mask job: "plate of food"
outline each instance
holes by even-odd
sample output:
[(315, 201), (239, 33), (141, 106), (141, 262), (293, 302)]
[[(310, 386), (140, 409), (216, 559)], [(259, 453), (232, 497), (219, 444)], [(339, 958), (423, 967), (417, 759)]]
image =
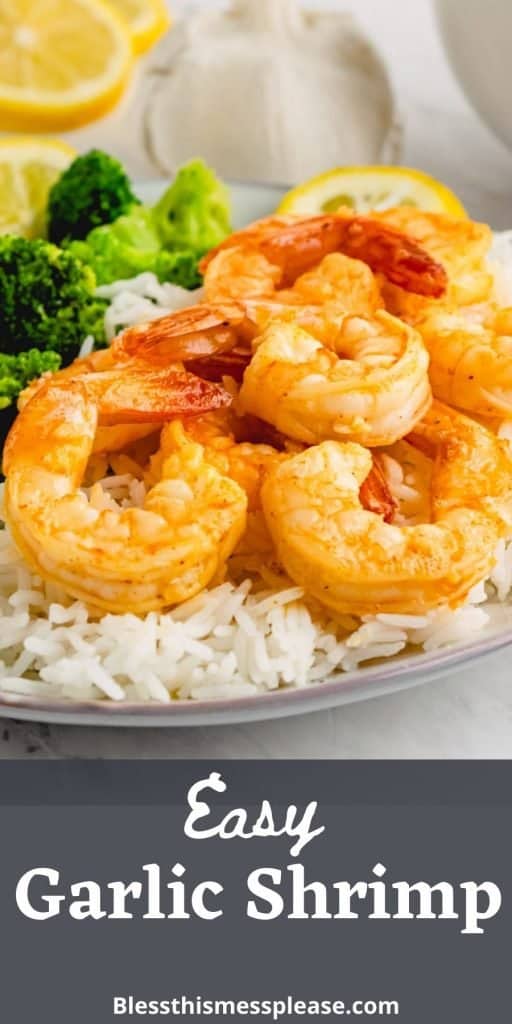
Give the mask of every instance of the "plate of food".
[(199, 160), (180, 169), (174, 181), (132, 186), (120, 165), (95, 151), (60, 169), (30, 232), (0, 236), (0, 401), (4, 445), (0, 541), (0, 715), (54, 722), (119, 725), (202, 725), (291, 715), (367, 698), (433, 679), (512, 642), (512, 385), (512, 238), (473, 222), (450, 191), (420, 173), (394, 168), (343, 168), (292, 191), (249, 183), (226, 186)]

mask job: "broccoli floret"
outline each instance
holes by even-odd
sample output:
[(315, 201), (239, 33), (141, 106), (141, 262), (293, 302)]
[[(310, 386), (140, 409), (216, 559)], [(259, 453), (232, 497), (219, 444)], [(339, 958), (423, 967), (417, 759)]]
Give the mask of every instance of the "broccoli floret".
[(96, 282), (92, 269), (82, 264), (71, 254), (43, 240), (31, 240), (7, 235), (0, 237), (0, 347), (9, 354), (19, 353), (28, 347), (58, 352), (68, 361), (76, 355), (85, 337), (91, 332), (99, 343), (105, 338), (100, 313), (101, 302), (94, 297)]
[(118, 218), (113, 224), (99, 227), (90, 232), (85, 241), (70, 242), (66, 250), (90, 266), (94, 271), (98, 284), (103, 285), (119, 279), (129, 278), (148, 270), (155, 272), (155, 264), (161, 248), (157, 232), (153, 225), (150, 212), (143, 207), (135, 207), (131, 214)]
[(32, 349), (15, 355), (0, 354), (0, 410), (7, 408), (17, 397), (20, 392), (33, 380), (46, 372), (56, 372), (61, 364), (61, 358), (59, 354), (51, 351), (43, 352), (37, 349)]
[(84, 239), (92, 229), (99, 225), (111, 223), (140, 202), (133, 193), (130, 182), (121, 163), (102, 151), (94, 149), (76, 158), (50, 189), (48, 204), (48, 236), (50, 240), (59, 244), (65, 239)]
[(109, 284), (116, 280), (130, 278), (144, 272), (154, 272), (162, 282), (171, 282), (190, 290), (199, 287), (203, 281), (197, 266), (201, 256), (224, 239), (230, 231), (229, 195), (225, 187), (202, 161), (193, 161), (180, 170), (174, 182), (155, 207), (136, 206), (110, 224), (96, 227), (82, 240), (73, 240), (66, 244), (67, 250), (92, 268), (99, 285)]
[(94, 298), (84, 307), (81, 320), (82, 341), (91, 336), (94, 338), (95, 348), (101, 348), (106, 346), (107, 340), (105, 330), (105, 314), (109, 303), (106, 299)]
[(168, 248), (179, 250), (191, 250), (202, 255), (221, 242), (231, 232), (230, 219), (230, 205), (229, 192), (223, 183), (218, 180), (214, 172), (201, 160), (194, 160), (181, 168), (174, 181), (153, 209), (153, 217), (163, 245)]
[(154, 272), (161, 282), (171, 282), (188, 289), (199, 287), (202, 279), (198, 269), (199, 255), (190, 250), (175, 252), (162, 249), (160, 237), (154, 224), (151, 210), (141, 206), (134, 209), (131, 214), (120, 217), (111, 225), (95, 228), (84, 241), (73, 241), (67, 247), (67, 251), (90, 266), (94, 271), (98, 284), (103, 285), (122, 279), (128, 279), (144, 272)]

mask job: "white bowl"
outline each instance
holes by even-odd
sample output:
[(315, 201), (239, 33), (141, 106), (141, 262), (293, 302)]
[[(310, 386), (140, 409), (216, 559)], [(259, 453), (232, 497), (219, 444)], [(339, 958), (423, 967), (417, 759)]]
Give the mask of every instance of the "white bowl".
[(453, 70), (468, 99), (483, 119), (508, 146), (512, 148), (512, 0), (433, 0), (445, 49)]

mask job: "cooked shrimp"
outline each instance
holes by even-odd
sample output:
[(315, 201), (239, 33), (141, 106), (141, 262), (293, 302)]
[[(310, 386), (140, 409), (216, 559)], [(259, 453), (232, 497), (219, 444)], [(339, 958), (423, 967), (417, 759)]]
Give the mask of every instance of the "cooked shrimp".
[(433, 391), (439, 399), (479, 416), (490, 418), (512, 418), (512, 308), (501, 309), (490, 303), (458, 310), (441, 309), (433, 311), (417, 325), (430, 354), (430, 374)]
[(329, 608), (340, 614), (419, 613), (443, 605), (458, 606), (465, 598), (473, 585), (487, 576), (493, 564), (496, 545), (512, 528), (512, 464), (505, 445), (479, 424), (436, 402), (410, 437), (412, 443), (435, 455), (431, 487), (432, 522), (411, 526), (387, 525), (379, 515), (363, 510), (358, 490), (371, 465), (371, 454), (363, 447), (350, 443), (325, 442), (287, 460), (268, 476), (262, 490), (262, 503), (280, 561), (293, 580)]
[[(140, 366), (146, 381), (148, 369), (159, 372), (165, 367), (185, 361), (192, 374), (197, 369), (201, 378), (221, 380), (224, 375), (232, 375), (239, 379), (250, 359), (248, 341), (257, 331), (256, 320), (250, 321), (242, 305), (220, 306), (197, 305), (126, 330), (116, 338), (108, 349), (101, 349), (84, 358), (78, 359), (51, 377), (55, 382), (110, 370), (115, 371), (115, 380), (121, 380), (125, 370)], [(146, 422), (117, 423), (114, 427), (105, 425), (104, 418), (100, 418), (94, 444), (94, 453), (112, 452), (123, 448), (137, 440), (153, 433), (161, 422), (160, 417), (152, 418), (152, 407), (148, 403)], [(216, 391), (197, 379), (194, 383), (194, 410), (196, 414), (224, 405), (226, 396), (222, 390)], [(31, 383), (19, 397), (18, 406), (20, 411), (49, 379), (49, 374)], [(189, 412), (188, 399), (192, 392), (192, 376), (187, 379), (184, 413)], [(220, 401), (212, 405), (212, 397), (216, 393)], [(205, 393), (203, 406), (200, 393)], [(235, 348), (239, 342), (246, 347)]]
[[(271, 444), (238, 439), (250, 434), (253, 424), (237, 417), (231, 409), (223, 409), (184, 422), (175, 421), (164, 426), (161, 448), (151, 459), (147, 482), (151, 485), (160, 477), (163, 453), (178, 450), (192, 441), (201, 444), (205, 460), (221, 474), (234, 480), (247, 495), (248, 506), (246, 527), (233, 555), (244, 572), (253, 571), (260, 573), (270, 570), (276, 573), (279, 569), (273, 542), (268, 529), (262, 506), (261, 494), (263, 485), (268, 475), (291, 456), (290, 451), (280, 450)], [(361, 486), (360, 496), (363, 507), (373, 511), (388, 521), (392, 520), (398, 504), (392, 495), (378, 457), (373, 455), (369, 472)], [(287, 445), (286, 439), (275, 437), (276, 443)]]
[(282, 276), (280, 268), (269, 261), (265, 255), (246, 246), (239, 246), (221, 250), (208, 266), (205, 273), (204, 284), (207, 300), (245, 300), (249, 298), (265, 301), (275, 301), (290, 306), (305, 305), (311, 306), (331, 304), (342, 308), (346, 311), (370, 315), (379, 308), (383, 308), (384, 303), (376, 277), (365, 263), (338, 253), (327, 255), (312, 269), (299, 276), (290, 288), (280, 287)]
[(140, 422), (147, 414), (165, 421), (184, 412), (206, 410), (205, 394), (211, 393), (210, 409), (218, 403), (220, 389), (172, 367), (145, 375), (139, 368), (48, 380), (22, 410), (9, 435), (4, 450), (6, 519), (28, 564), (45, 579), (58, 583), (70, 594), (101, 610), (141, 613), (178, 603), (200, 592), (222, 568), (245, 529), (247, 501), (245, 492), (230, 478), (223, 475), (205, 460), (202, 447), (194, 442), (163, 455), (160, 478), (147, 494), (142, 508), (97, 509), (80, 489), (99, 422)]
[(415, 330), (385, 312), (377, 312), (371, 320), (354, 316), (326, 317), (322, 340), (319, 332), (307, 332), (292, 322), (274, 321), (263, 334), (244, 378), (239, 398), (240, 409), (266, 420), (287, 436), (309, 444), (329, 439), (356, 441), (372, 447), (390, 444), (407, 434), (426, 412), (431, 402), (431, 392), (428, 377), (428, 356), (420, 336)]
[(134, 359), (159, 365), (203, 359), (231, 349), (240, 341), (246, 339), (249, 343), (254, 335), (254, 327), (242, 302), (200, 304), (182, 309), (147, 323), (124, 330), (112, 343), (111, 350), (116, 363)]
[[(45, 386), (50, 378), (56, 383), (62, 380), (81, 377), (91, 373), (96, 373), (114, 369), (115, 364), (112, 349), (101, 349), (86, 357), (76, 359), (73, 363), (52, 374), (45, 374), (41, 377), (34, 380), (19, 394), (17, 403), (19, 412), (23, 410), (27, 404), (41, 388)], [(94, 441), (92, 453), (100, 455), (121, 450), (138, 440), (151, 435), (161, 428), (161, 420), (156, 422), (117, 424), (113, 426), (108, 426), (98, 423)]]
[[(73, 363), (52, 375), (53, 381), (116, 369), (120, 371), (125, 367), (140, 364), (143, 369), (152, 368), (156, 369), (179, 363), (201, 363), (229, 352), (239, 344), (244, 344), (247, 348), (258, 329), (258, 304), (231, 303), (199, 304), (170, 313), (149, 322), (125, 329), (113, 341), (109, 348), (99, 350), (86, 357), (76, 359)], [(20, 410), (49, 378), (47, 374), (31, 383), (20, 396), (18, 406)], [(263, 306), (262, 323), (272, 314), (274, 307), (267, 304)]]
[[(367, 264), (374, 273), (381, 273), (394, 284), (421, 295), (439, 297), (445, 293), (446, 274), (442, 266), (415, 241), (396, 229), (369, 217), (355, 216), (346, 210), (331, 214), (302, 218), (293, 217), (264, 219), (231, 236), (202, 260), (201, 269), (205, 274), (207, 292), (211, 286), (217, 297), (240, 296), (236, 276), (241, 275), (246, 296), (270, 297), (279, 288), (288, 289), (302, 275), (313, 269), (330, 253), (339, 253)], [(238, 255), (229, 260), (227, 273), (223, 272), (223, 262), (211, 269), (221, 252), (228, 251), (238, 246)], [(234, 277), (235, 294), (229, 290)], [(251, 292), (251, 282), (256, 284), (256, 292)], [(255, 252), (267, 262), (256, 260)]]
[[(454, 217), (446, 214), (422, 211), (413, 206), (402, 206), (372, 214), (372, 218), (384, 226), (390, 226), (403, 232), (416, 241), (435, 260), (442, 264), (447, 273), (447, 286), (443, 301), (453, 306), (462, 306), (482, 302), (491, 295), (494, 279), (486, 260), (492, 243), (492, 232), (488, 226), (468, 219)], [(427, 298), (409, 294), (396, 284), (385, 281), (382, 287), (386, 305), (389, 311), (414, 323), (438, 305), (438, 296)]]
[(179, 451), (193, 442), (201, 445), (204, 461), (214, 467), (222, 477), (230, 477), (244, 492), (247, 499), (247, 519), (245, 529), (235, 551), (236, 555), (257, 557), (258, 568), (275, 560), (273, 545), (266, 526), (261, 504), (261, 487), (268, 472), (289, 456), (270, 445), (237, 439), (246, 432), (244, 422), (236, 417), (231, 409), (223, 409), (206, 415), (184, 421), (176, 420), (166, 425), (162, 433), (161, 447), (151, 460), (147, 479), (150, 484), (161, 476), (161, 461), (169, 451)]
[(237, 435), (243, 434), (243, 421), (239, 420), (230, 409), (222, 409), (215, 412), (185, 420), (177, 419), (167, 423), (162, 433), (162, 448), (151, 459), (150, 478), (159, 477), (162, 457), (164, 452), (176, 449), (193, 442), (202, 446), (205, 458), (223, 475), (228, 476), (235, 480), (247, 494), (249, 510), (260, 507), (260, 495), (262, 480), (267, 470), (278, 464), (286, 455), (271, 445), (238, 440)]

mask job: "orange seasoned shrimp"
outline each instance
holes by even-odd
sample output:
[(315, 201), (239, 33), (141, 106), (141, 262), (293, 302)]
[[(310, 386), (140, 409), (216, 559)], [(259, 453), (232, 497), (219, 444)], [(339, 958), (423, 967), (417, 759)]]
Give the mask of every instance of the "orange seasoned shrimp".
[[(220, 381), (225, 374), (240, 379), (250, 359), (249, 339), (258, 331), (255, 313), (252, 320), (241, 304), (232, 305), (197, 305), (126, 330), (115, 339), (110, 348), (97, 351), (84, 358), (78, 359), (52, 376), (54, 382), (112, 370), (119, 381), (127, 366), (131, 369), (140, 364), (146, 380), (148, 370), (160, 371), (165, 367), (184, 361), (192, 374), (197, 370), (200, 377)], [(105, 424), (103, 416), (100, 420), (94, 444), (94, 453), (110, 452), (118, 450), (154, 432), (161, 421), (158, 416), (153, 422), (149, 406), (145, 422), (118, 423), (114, 426)], [(45, 375), (30, 384), (19, 397), (18, 406), (20, 411), (50, 377)], [(196, 415), (211, 408), (212, 388), (205, 387), (205, 406), (201, 407), (200, 394), (201, 384), (195, 383), (194, 408)], [(190, 393), (191, 378), (187, 378), (187, 388)], [(217, 391), (217, 395), (225, 397), (224, 391)], [(188, 412), (186, 402), (182, 412)], [(261, 322), (269, 316), (267, 311)]]
[(113, 369), (115, 362), (111, 348), (99, 350), (86, 357), (78, 358), (71, 364), (53, 373), (46, 373), (30, 382), (24, 390), (19, 394), (17, 405), (20, 412), (40, 389), (46, 385), (50, 379), (56, 381), (83, 375), (89, 373)]
[(234, 480), (247, 496), (247, 522), (235, 554), (252, 557), (257, 556), (260, 565), (274, 561), (273, 545), (267, 529), (261, 506), (261, 487), (268, 472), (289, 456), (270, 444), (241, 440), (248, 432), (244, 421), (235, 416), (231, 409), (222, 409), (206, 415), (184, 421), (176, 420), (166, 425), (162, 433), (161, 448), (151, 459), (147, 482), (151, 483), (160, 476), (162, 459), (165, 452), (178, 451), (192, 442), (201, 445), (204, 459), (222, 476)]
[(427, 411), (431, 401), (431, 391), (428, 376), (428, 356), (421, 338), (415, 330), (385, 312), (377, 312), (372, 319), (342, 314), (336, 318), (326, 314), (322, 332), (314, 328), (306, 331), (293, 322), (273, 321), (262, 335), (250, 364), (245, 373), (239, 397), (240, 409), (267, 421), (290, 438), (310, 444), (329, 439), (355, 441), (371, 447), (391, 444), (408, 433)]
[(188, 307), (141, 325), (124, 330), (112, 343), (111, 350), (114, 360), (118, 362), (135, 359), (165, 365), (169, 362), (182, 362), (197, 361), (230, 350), (245, 338), (249, 344), (254, 334), (254, 326), (250, 318), (250, 313), (241, 301), (228, 303), (206, 303)]
[(251, 342), (275, 313), (276, 307), (273, 303), (247, 302), (241, 301), (222, 303), (203, 303), (169, 314), (145, 324), (125, 330), (112, 343), (113, 356), (119, 364), (133, 360), (164, 365), (168, 362), (182, 361), (188, 369), (204, 378), (218, 381), (229, 375), (240, 381), (251, 357)]
[(222, 380), (223, 376), (231, 376), (240, 381), (251, 360), (252, 350), (251, 345), (274, 320), (293, 322), (303, 327), (321, 341), (327, 343), (336, 322), (345, 315), (339, 307), (308, 305), (293, 306), (274, 301), (257, 298), (226, 304), (203, 304), (185, 309), (123, 332), (112, 344), (111, 357), (120, 367), (127, 360), (162, 365), (179, 360), (190, 370), (207, 379)]
[(460, 309), (441, 308), (432, 311), (417, 325), (430, 354), (430, 377), (434, 394), (441, 400), (482, 417), (491, 418), (512, 418), (512, 308), (501, 309), (491, 303)]
[[(409, 291), (438, 298), (444, 294), (447, 281), (443, 267), (418, 243), (399, 230), (369, 217), (359, 216), (343, 210), (336, 213), (310, 217), (273, 217), (255, 223), (229, 237), (202, 260), (201, 269), (205, 276), (205, 286), (209, 297), (238, 297), (241, 293), (236, 279), (240, 276), (245, 296), (266, 298), (279, 297), (279, 289), (290, 289), (300, 277), (313, 269), (329, 254), (338, 253), (367, 265), (375, 273), (383, 274), (387, 280)], [(238, 253), (228, 259), (219, 255), (236, 247)], [(342, 301), (347, 298), (347, 289), (342, 287)]]
[(221, 389), (173, 366), (144, 373), (140, 367), (49, 379), (24, 407), (10, 432), (4, 450), (5, 496), (6, 518), (18, 546), (34, 571), (96, 608), (116, 612), (143, 613), (178, 603), (200, 592), (221, 569), (236, 546), (245, 528), (247, 500), (244, 490), (205, 460), (202, 447), (191, 441), (178, 451), (164, 452), (160, 477), (147, 494), (142, 508), (113, 509), (95, 506), (80, 488), (93, 447), (98, 423), (139, 423), (148, 416), (165, 422), (174, 416), (219, 407)]
[[(40, 378), (33, 380), (18, 397), (18, 410), (22, 411), (28, 403), (41, 388), (45, 386), (50, 378), (56, 383), (62, 380), (80, 377), (90, 374), (114, 369), (115, 363), (111, 349), (101, 349), (84, 358), (76, 359), (73, 363), (51, 375), (46, 373)], [(101, 454), (120, 450), (138, 440), (151, 435), (160, 427), (160, 421), (143, 423), (119, 423), (115, 425), (106, 425), (98, 423), (93, 445), (92, 454)]]
[[(458, 218), (446, 214), (423, 211), (411, 206), (402, 206), (371, 214), (372, 218), (384, 226), (389, 226), (405, 233), (419, 244), (435, 260), (442, 264), (447, 274), (447, 286), (443, 300), (450, 306), (463, 306), (482, 302), (491, 296), (494, 280), (487, 259), (492, 242), (492, 232), (488, 225), (474, 222), (466, 218)], [(439, 305), (437, 296), (427, 298), (409, 294), (395, 282), (385, 281), (382, 287), (387, 308), (393, 313), (415, 323)]]
[[(193, 441), (201, 445), (205, 460), (221, 474), (234, 480), (246, 493), (248, 504), (246, 528), (234, 553), (245, 570), (277, 569), (276, 555), (263, 511), (261, 497), (262, 487), (268, 475), (302, 446), (290, 446), (285, 438), (275, 435), (273, 444), (250, 441), (243, 439), (260, 432), (259, 425), (236, 416), (230, 407), (185, 421), (174, 421), (164, 426), (160, 450), (151, 458), (146, 481), (151, 486), (160, 477), (162, 460), (166, 452), (179, 450)], [(363, 506), (391, 521), (397, 507), (378, 458), (374, 454), (368, 475), (362, 483), (360, 495)]]
[(245, 300), (250, 297), (262, 301), (272, 301), (291, 306), (314, 306), (331, 304), (342, 308), (346, 311), (371, 315), (376, 309), (385, 307), (377, 280), (368, 266), (360, 260), (350, 258), (340, 253), (333, 253), (326, 256), (312, 269), (299, 276), (290, 288), (280, 287), (282, 276), (281, 270), (270, 262), (264, 254), (248, 247), (238, 246), (221, 250), (207, 268), (204, 280), (206, 300)]
[(262, 504), (279, 558), (290, 578), (334, 612), (361, 615), (381, 613), (420, 613), (446, 604), (454, 607), (463, 602), (472, 586), (486, 577), (492, 567), (496, 545), (512, 528), (512, 463), (505, 445), (483, 426), (436, 402), (408, 440), (434, 456), (431, 486), (432, 521), (410, 527), (384, 523), (382, 517), (363, 509), (358, 491), (372, 464), (369, 450), (351, 443), (325, 442), (285, 461), (270, 474), (262, 488)]
[(409, 233), (437, 259), (441, 260), (448, 273), (448, 289), (443, 301), (422, 299), (386, 284), (382, 286), (388, 308), (414, 324), (423, 337), (430, 356), (430, 377), (434, 395), (441, 400), (480, 416), (494, 418), (512, 416), (512, 309), (500, 309), (492, 299), (494, 280), (487, 258), (492, 240), (492, 232), (488, 226), (438, 213), (423, 212), (411, 207), (402, 207), (376, 214), (376, 218)]

